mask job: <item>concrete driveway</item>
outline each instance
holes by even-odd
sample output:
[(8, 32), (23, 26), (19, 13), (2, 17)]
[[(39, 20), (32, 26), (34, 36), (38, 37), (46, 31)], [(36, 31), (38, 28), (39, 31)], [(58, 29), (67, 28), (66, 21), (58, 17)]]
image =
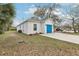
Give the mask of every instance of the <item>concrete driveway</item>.
[(74, 43), (79, 44), (79, 36), (78, 35), (74, 35), (61, 33), (54, 33), (50, 34), (42, 34), (40, 35), (52, 38), (55, 38), (61, 40), (70, 42)]

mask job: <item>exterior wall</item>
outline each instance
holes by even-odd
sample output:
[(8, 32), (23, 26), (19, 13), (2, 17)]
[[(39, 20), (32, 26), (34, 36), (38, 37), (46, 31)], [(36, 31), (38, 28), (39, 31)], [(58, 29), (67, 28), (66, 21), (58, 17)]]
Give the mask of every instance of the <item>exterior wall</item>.
[(20, 28), (21, 28), (21, 29), (23, 33), (23, 23)]
[[(36, 21), (32, 22), (33, 21), (29, 22), (26, 22), (18, 26), (17, 27), (17, 31), (20, 30), (22, 30), (23, 33), (28, 34), (43, 33), (47, 33), (47, 26), (45, 25), (49, 24), (52, 25), (53, 28), (53, 21), (50, 19), (49, 19), (45, 20), (45, 21), (41, 23)], [(33, 30), (34, 26), (32, 25), (37, 24), (37, 31), (35, 31)], [(54, 29), (52, 29), (52, 32), (54, 32)]]
[[(28, 22), (28, 34), (33, 34), (42, 32), (41, 31), (41, 23), (39, 22)], [(37, 31), (35, 31), (33, 30), (34, 26), (32, 25), (37, 24)]]
[(17, 26), (17, 31), (20, 30), (20, 26)]
[(41, 25), (41, 33), (44, 33), (44, 22), (42, 22)]
[(25, 23), (18, 26), (17, 27), (17, 31), (20, 30), (22, 30), (23, 33), (27, 34), (28, 26), (26, 25), (28, 25), (26, 21)]
[(52, 19), (47, 19), (44, 24), (44, 33), (47, 33), (47, 26), (45, 25), (49, 24), (52, 25), (52, 32), (54, 32), (53, 26), (53, 22)]
[(22, 32), (26, 34), (27, 34), (28, 30), (28, 25), (26, 21), (23, 25), (22, 23)]

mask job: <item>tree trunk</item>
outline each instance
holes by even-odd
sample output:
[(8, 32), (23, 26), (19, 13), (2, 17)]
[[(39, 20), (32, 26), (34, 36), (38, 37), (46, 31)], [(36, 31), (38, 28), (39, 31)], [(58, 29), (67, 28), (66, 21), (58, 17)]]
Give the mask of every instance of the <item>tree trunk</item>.
[(74, 22), (72, 22), (74, 33), (76, 33), (75, 22), (73, 17), (72, 21)]
[(79, 31), (79, 23), (78, 25), (78, 33)]

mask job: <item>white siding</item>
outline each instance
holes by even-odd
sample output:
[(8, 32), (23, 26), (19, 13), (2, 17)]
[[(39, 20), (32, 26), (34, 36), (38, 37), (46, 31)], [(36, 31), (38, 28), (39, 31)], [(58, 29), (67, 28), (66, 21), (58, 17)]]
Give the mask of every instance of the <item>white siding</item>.
[(27, 27), (27, 22), (26, 22), (22, 25), (24, 25), (24, 28), (23, 33), (27, 34), (28, 26)]
[(17, 26), (17, 31), (20, 30), (20, 26)]
[(24, 23), (20, 25), (20, 31), (21, 29), (23, 33), (27, 34), (28, 30), (27, 32), (28, 29), (27, 22)]
[(27, 26), (28, 28), (27, 23), (28, 22), (26, 22), (18, 26), (17, 27), (17, 31), (20, 30), (22, 30), (23, 33), (27, 34), (27, 28), (28, 30)]
[(41, 27), (40, 25), (41, 29), (41, 33), (44, 33), (44, 23), (41, 23)]
[[(33, 34), (42, 32), (41, 31), (41, 26), (40, 22), (28, 22), (28, 34)], [(32, 25), (37, 24), (37, 31), (34, 31), (33, 28), (34, 26)]]
[[(24, 23), (19, 26), (17, 26), (17, 31), (20, 30), (22, 30), (23, 33), (28, 34), (43, 33), (47, 33), (47, 29), (46, 26), (47, 28), (46, 24), (48, 24), (52, 25), (53, 28), (53, 23), (52, 19), (46, 19), (48, 20), (44, 20), (46, 21), (41, 23), (40, 22), (34, 21), (30, 22), (26, 22)], [(32, 25), (37, 24), (37, 31), (34, 31), (34, 28), (33, 30), (34, 26)], [(55, 29), (52, 29), (52, 33), (54, 30)]]

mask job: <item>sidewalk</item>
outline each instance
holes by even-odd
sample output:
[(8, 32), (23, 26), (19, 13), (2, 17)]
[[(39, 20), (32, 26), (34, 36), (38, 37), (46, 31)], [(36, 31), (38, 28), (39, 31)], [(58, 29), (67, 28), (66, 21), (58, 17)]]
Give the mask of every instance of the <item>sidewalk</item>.
[(54, 33), (50, 34), (42, 34), (40, 35), (52, 38), (55, 38), (61, 40), (70, 42), (74, 43), (79, 44), (79, 36), (78, 35), (74, 35), (61, 33)]

